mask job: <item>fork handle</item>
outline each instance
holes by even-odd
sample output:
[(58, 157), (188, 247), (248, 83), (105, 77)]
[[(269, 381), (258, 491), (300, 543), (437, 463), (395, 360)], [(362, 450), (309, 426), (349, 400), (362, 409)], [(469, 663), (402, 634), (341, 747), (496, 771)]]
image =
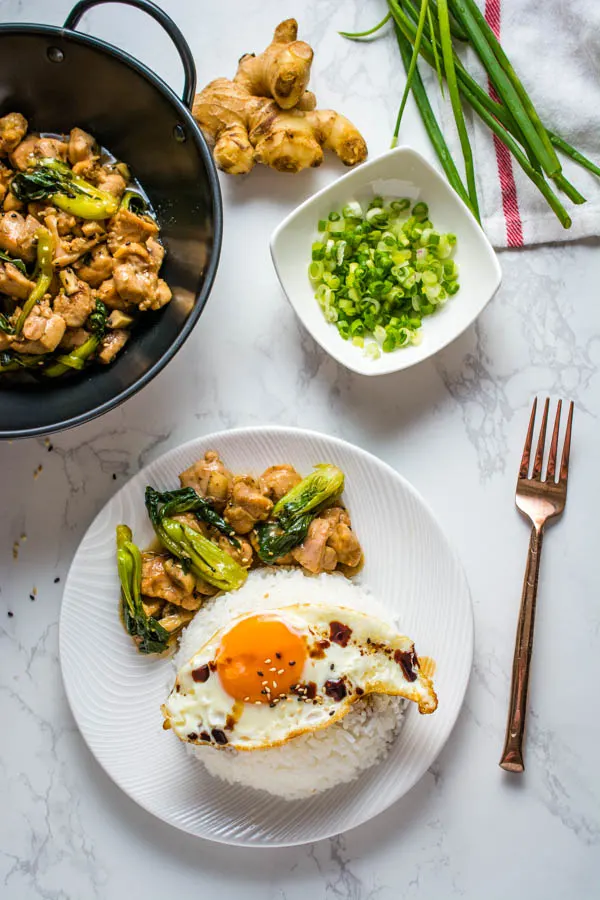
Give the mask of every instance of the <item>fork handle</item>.
[(523, 750), (530, 666), (532, 652), (537, 592), (543, 535), (543, 524), (534, 524), (531, 533), (517, 629), (512, 674), (509, 710), (504, 747), (499, 765), (507, 771), (517, 773), (524, 772)]

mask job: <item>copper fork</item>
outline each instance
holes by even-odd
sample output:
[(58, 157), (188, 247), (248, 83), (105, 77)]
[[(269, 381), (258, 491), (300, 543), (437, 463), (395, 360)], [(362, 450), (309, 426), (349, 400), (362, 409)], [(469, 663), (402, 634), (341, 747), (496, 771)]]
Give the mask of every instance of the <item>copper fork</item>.
[(560, 467), (556, 481), (556, 467), (562, 400), (558, 401), (545, 478), (542, 473), (549, 405), (549, 398), (545, 401), (537, 448), (531, 474), (529, 478), (530, 461), (537, 406), (537, 397), (534, 401), (518, 478), (516, 493), (516, 506), (532, 525), (514, 652), (509, 710), (504, 747), (499, 766), (509, 772), (520, 773), (524, 771), (523, 750), (529, 677), (533, 640), (536, 601), (543, 534), (546, 523), (560, 517), (566, 504), (568, 470), (574, 403), (570, 402)]

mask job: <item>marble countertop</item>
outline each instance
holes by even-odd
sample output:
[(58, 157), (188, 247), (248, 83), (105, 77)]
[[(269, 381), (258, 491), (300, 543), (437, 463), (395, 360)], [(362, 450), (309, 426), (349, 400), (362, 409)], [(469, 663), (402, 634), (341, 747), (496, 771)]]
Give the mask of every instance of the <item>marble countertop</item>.
[[(368, 379), (351, 374), (326, 357), (300, 327), (280, 290), (269, 258), (268, 237), (280, 219), (311, 192), (340, 174), (339, 165), (332, 164), (295, 178), (258, 170), (244, 181), (222, 179), (226, 222), (222, 259), (210, 302), (193, 336), (171, 364), (145, 391), (100, 420), (52, 438), (0, 444), (0, 896), (5, 900), (120, 900), (133, 894), (152, 900), (171, 895), (257, 900), (385, 900), (441, 898), (559, 900), (597, 897), (600, 881), (600, 720), (596, 692), (600, 671), (597, 528), (591, 516), (600, 506), (598, 409), (600, 400), (599, 246), (596, 241), (502, 253), (503, 287), (474, 327), (434, 359), (396, 376)], [(192, 839), (155, 820), (127, 799), (100, 769), (83, 744), (65, 701), (58, 660), (57, 625), (62, 587), (73, 553), (89, 523), (117, 487), (154, 457), (194, 436), (239, 425), (269, 422), (314, 428), (355, 442), (395, 466), (429, 500), (462, 557), (472, 590), (476, 629), (475, 664), (463, 710), (442, 756), (408, 796), (365, 827), (313, 846), (271, 851), (236, 850)], [(341, 109), (364, 131), (373, 155), (387, 148), (400, 90), (399, 62), (391, 39), (358, 48), (337, 38), (336, 29), (372, 24), (383, 5), (375, 0), (367, 11), (358, 2), (265, 0), (228, 0), (211, 4), (166, 0), (162, 4), (186, 33), (197, 60), (199, 84), (232, 71), (243, 50), (263, 47), (274, 24), (294, 14), (316, 50), (313, 83), (323, 105)], [(503, 740), (513, 641), (529, 532), (513, 506), (514, 481), (530, 403), (536, 393), (573, 398), (577, 403), (569, 505), (562, 521), (548, 533), (542, 565), (525, 776), (507, 777), (497, 766)], [(88, 14), (85, 28), (132, 51), (178, 89), (182, 79), (176, 54), (155, 25), (138, 12), (112, 5)], [(2, 0), (0, 19), (61, 23), (69, 10), (70, 0)], [(420, 123), (409, 106), (403, 136), (429, 153)]]

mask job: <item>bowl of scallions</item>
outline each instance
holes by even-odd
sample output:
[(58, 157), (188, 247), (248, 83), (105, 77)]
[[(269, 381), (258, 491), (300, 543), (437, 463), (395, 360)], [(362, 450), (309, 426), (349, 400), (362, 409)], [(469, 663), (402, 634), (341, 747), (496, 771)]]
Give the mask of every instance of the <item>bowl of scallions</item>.
[(282, 288), (300, 320), (320, 346), (341, 364), (363, 375), (381, 375), (407, 368), (437, 353), (468, 328), (491, 300), (501, 282), (501, 270), (494, 250), (473, 215), (439, 172), (412, 148), (399, 147), (357, 168), (309, 198), (280, 224), (271, 237), (271, 254)]

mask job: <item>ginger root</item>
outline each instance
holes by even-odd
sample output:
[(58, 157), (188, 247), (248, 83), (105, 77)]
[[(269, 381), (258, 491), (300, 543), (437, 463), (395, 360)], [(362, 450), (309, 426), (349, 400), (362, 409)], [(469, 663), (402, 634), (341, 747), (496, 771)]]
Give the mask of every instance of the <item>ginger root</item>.
[(333, 150), (345, 165), (352, 166), (366, 159), (367, 149), (362, 136), (349, 120), (332, 110), (317, 110), (314, 94), (307, 90), (313, 53), (308, 44), (297, 40), (297, 22), (291, 19), (283, 22), (276, 28), (272, 42), (261, 55), (243, 55), (234, 79), (219, 78), (213, 81), (196, 96), (193, 107), (193, 115), (213, 149), (214, 158), (219, 168), (230, 174), (244, 174), (250, 171), (256, 162), (265, 164), (279, 171), (296, 172), (309, 167), (319, 166), (323, 160), (323, 148)]

